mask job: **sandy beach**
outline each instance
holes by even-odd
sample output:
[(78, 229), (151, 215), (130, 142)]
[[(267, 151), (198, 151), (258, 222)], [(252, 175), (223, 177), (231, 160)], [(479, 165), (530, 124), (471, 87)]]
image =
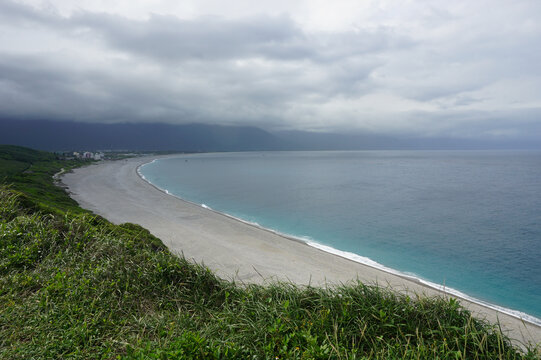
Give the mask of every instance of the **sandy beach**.
[[(301, 285), (326, 286), (359, 280), (364, 283), (391, 287), (398, 291), (407, 291), (429, 296), (449, 296), (444, 293), (417, 282), (322, 251), (302, 243), (250, 225), (169, 195), (157, 189), (139, 177), (136, 171), (138, 166), (154, 159), (149, 157), (105, 162), (77, 169), (70, 173), (63, 174), (62, 179), (71, 195), (81, 206), (98, 214), (117, 224), (128, 222), (139, 224), (161, 239), (170, 250), (209, 267), (220, 277), (240, 283), (263, 283), (277, 280), (288, 281)], [(463, 299), (461, 303), (478, 317), (494, 322), (499, 321), (504, 331), (519, 343), (541, 343), (541, 328), (517, 318)]]

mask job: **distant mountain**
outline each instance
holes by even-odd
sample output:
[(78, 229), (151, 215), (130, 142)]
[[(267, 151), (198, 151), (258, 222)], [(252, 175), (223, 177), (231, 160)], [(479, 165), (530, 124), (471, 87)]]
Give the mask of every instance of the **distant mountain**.
[(397, 137), (375, 134), (343, 134), (294, 131), (269, 132), (256, 127), (244, 126), (229, 126), (198, 124), (177, 125), (158, 123), (131, 123), (109, 124), (71, 122), (67, 121), (33, 120), (10, 120), (0, 119), (0, 143), (30, 147), (36, 149), (54, 151), (85, 150), (169, 151), (203, 152), (216, 151), (306, 150), (365, 150), (434, 149), (438, 150), (455, 149), (485, 149), (540, 148), (541, 144), (508, 142), (490, 140), (445, 138)]
[(285, 147), (281, 139), (267, 132), (255, 127), (242, 127), (196, 124), (178, 125), (146, 123), (142, 124), (103, 124), (40, 120), (0, 120), (0, 143), (24, 146), (43, 150), (58, 151), (84, 149), (93, 150), (129, 150), (152, 151), (239, 151), (262, 150), (277, 150)]

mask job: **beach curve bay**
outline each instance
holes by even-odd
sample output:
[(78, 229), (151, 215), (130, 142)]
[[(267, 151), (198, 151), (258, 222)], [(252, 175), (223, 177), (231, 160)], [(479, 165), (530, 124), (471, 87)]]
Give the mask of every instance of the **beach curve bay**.
[(525, 152), (489, 152), (365, 151), (361, 152), (305, 152), (208, 154), (166, 159), (143, 166), (141, 170), (150, 182), (172, 194), (268, 229), (346, 254), (372, 266), (409, 275), (434, 286), (445, 287), (450, 291), (457, 289), (486, 303), (499, 304), (517, 315), (537, 323), (541, 312), (541, 265), (537, 260), (541, 255), (541, 243), (541, 224), (537, 218), (541, 211), (540, 186), (535, 173), (540, 154)]
[[(343, 283), (356, 279), (364, 282), (389, 285), (398, 290), (408, 289), (419, 294), (437, 295), (441, 293), (410, 279), (395, 275), (324, 252), (304, 244), (227, 217), (198, 205), (179, 200), (159, 190), (141, 179), (136, 173), (136, 167), (153, 159), (138, 159), (110, 162), (79, 169), (72, 173), (64, 175), (63, 180), (68, 186), (73, 197), (84, 207), (90, 209), (116, 223), (131, 222), (140, 224), (162, 239), (171, 250), (208, 266), (222, 277), (242, 282), (263, 282), (277, 280), (292, 281), (299, 284), (321, 285)], [(541, 331), (539, 327), (487, 307), (466, 301), (466, 306), (479, 316), (486, 317), (491, 321), (500, 320), (504, 329), (510, 329), (510, 335), (524, 342), (538, 343), (541, 339)]]

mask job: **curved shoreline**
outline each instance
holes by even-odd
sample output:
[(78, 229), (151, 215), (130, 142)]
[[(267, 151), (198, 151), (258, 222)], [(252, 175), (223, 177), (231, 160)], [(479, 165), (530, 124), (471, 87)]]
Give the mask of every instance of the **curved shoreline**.
[[(418, 284), (457, 298), (483, 306), (499, 312), (504, 313), (519, 320), (527, 322), (535, 326), (541, 327), (541, 319), (521, 311), (508, 308), (487, 302), (468, 295), (456, 289), (443, 286), (421, 278), (416, 276), (406, 274), (378, 263), (370, 259), (357, 254), (341, 250), (319, 243), (280, 232), (273, 229), (264, 227), (256, 223), (250, 222), (223, 212), (215, 210), (203, 204), (196, 203), (171, 193), (166, 189), (161, 188), (151, 182), (141, 173), (140, 169), (144, 166), (154, 162), (159, 159), (155, 159), (141, 164), (136, 167), (136, 172), (139, 177), (151, 186), (160, 191), (179, 200), (198, 206), (202, 207), (207, 210), (228, 218), (279, 236), (291, 241), (295, 241), (332, 255), (336, 256), (373, 268)], [(168, 156), (168, 158), (176, 156)]]
[[(137, 172), (137, 167), (153, 160), (156, 156), (98, 163), (63, 175), (62, 180), (68, 187), (72, 197), (82, 206), (116, 223), (130, 222), (139, 224), (161, 239), (170, 250), (209, 267), (220, 277), (243, 283), (266, 283), (274, 281), (288, 281), (301, 285), (324, 286), (342, 284), (357, 280), (369, 284), (377, 284), (423, 296), (449, 296), (444, 292), (430, 287), (417, 280), (384, 271), (314, 247), (298, 239), (293, 239), (238, 220), (234, 218), (169, 195), (141, 178)], [(541, 327), (496, 309), (462, 298), (461, 303), (477, 317), (486, 319), (492, 323), (499, 322), (503, 330), (519, 344), (541, 344)]]

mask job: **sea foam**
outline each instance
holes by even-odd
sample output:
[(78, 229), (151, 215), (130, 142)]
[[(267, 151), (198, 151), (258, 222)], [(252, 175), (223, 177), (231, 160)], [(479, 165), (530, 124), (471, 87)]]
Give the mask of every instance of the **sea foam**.
[(369, 258), (353, 253), (337, 249), (311, 241), (310, 241), (305, 243), (310, 246), (329, 253), (369, 266), (386, 272), (395, 275), (420, 283), (428, 287), (435, 289), (444, 293), (450, 295), (490, 308), (499, 312), (504, 313), (536, 325), (541, 326), (541, 319), (519, 311), (489, 303), (468, 295), (458, 290), (428, 281), (414, 274), (410, 274), (398, 271), (394, 269), (385, 266)]

